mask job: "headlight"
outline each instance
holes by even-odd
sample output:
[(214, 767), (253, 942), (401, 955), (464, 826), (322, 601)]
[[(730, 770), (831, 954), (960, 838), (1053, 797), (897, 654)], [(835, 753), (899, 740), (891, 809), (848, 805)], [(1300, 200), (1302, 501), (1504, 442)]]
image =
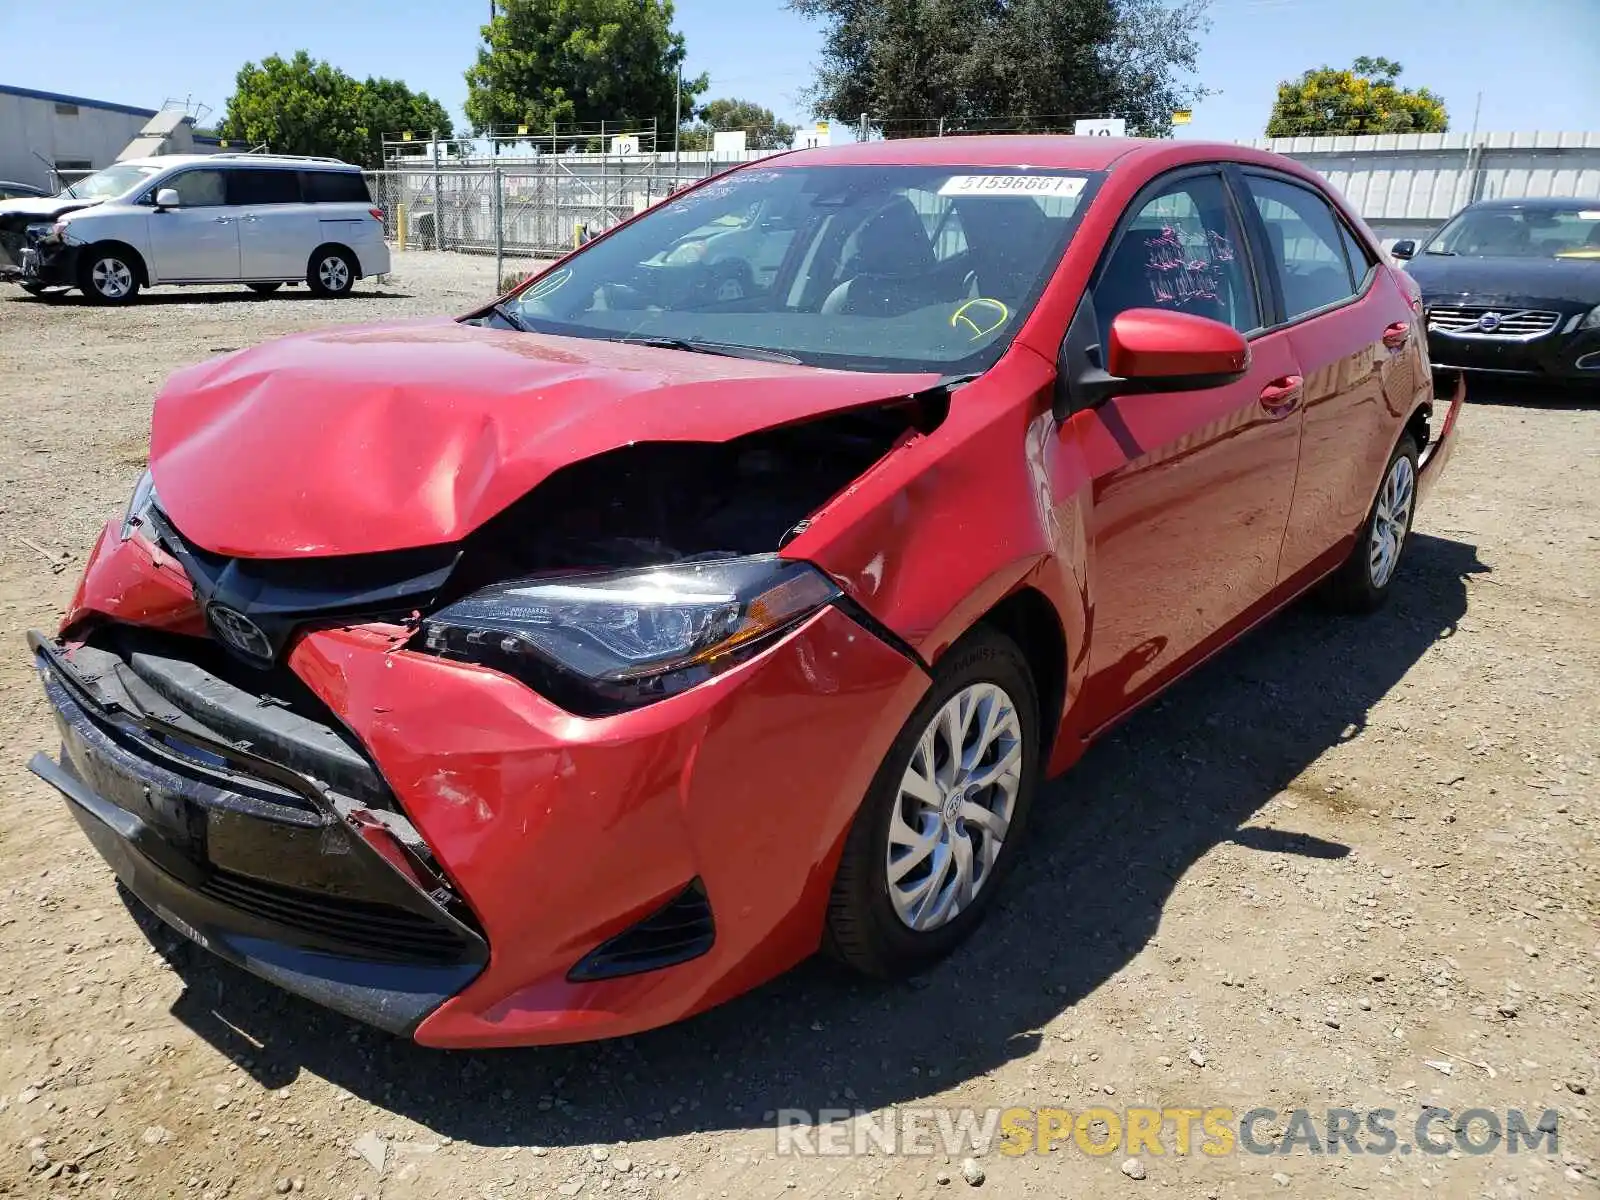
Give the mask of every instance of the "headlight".
[(816, 568), (770, 555), (688, 562), (636, 570), (539, 578), (499, 584), (464, 598), (423, 620), (423, 648), (440, 656), (479, 663), (520, 678), (559, 704), (586, 715), (636, 706), (679, 692), (733, 665), (783, 630), (839, 596), (838, 589)]
[(120, 529), (120, 539), (125, 542), (146, 523), (157, 502), (157, 498), (151, 474), (147, 469), (141, 476), (135, 488), (122, 521)]
[(64, 223), (41, 222), (28, 224), (25, 228), (25, 237), (30, 242), (36, 242), (58, 240), (57, 230), (64, 227)]
[(1584, 316), (1577, 328), (1581, 331), (1600, 329), (1600, 305), (1597, 305)]

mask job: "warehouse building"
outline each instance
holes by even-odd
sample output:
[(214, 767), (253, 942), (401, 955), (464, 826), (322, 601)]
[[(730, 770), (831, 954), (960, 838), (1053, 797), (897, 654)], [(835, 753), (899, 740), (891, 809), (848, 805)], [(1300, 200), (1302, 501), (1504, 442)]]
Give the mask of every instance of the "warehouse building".
[(202, 153), (218, 148), (216, 137), (196, 132), (191, 117), (178, 110), (156, 110), (0, 84), (0, 180), (16, 181), (53, 191), (74, 179), (113, 163), (138, 141), (142, 153)]

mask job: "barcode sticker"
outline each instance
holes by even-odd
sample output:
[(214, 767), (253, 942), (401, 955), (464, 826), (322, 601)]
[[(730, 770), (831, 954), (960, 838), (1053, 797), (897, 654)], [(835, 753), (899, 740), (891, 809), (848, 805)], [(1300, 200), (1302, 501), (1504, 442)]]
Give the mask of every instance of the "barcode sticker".
[(939, 195), (954, 196), (995, 195), (1000, 194), (1049, 196), (1071, 198), (1080, 195), (1087, 181), (1083, 176), (1055, 176), (1010, 174), (1006, 175), (960, 175), (949, 178), (939, 189)]

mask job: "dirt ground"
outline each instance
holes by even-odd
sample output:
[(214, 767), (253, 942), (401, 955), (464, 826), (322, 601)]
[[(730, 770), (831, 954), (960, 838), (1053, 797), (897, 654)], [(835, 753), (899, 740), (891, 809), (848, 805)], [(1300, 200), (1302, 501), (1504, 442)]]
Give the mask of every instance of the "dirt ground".
[[(688, 1024), (620, 1042), (558, 1049), (448, 1055), (397, 1042), (289, 997), (185, 944), (127, 905), (57, 797), (23, 769), (54, 738), (22, 639), (28, 626), (54, 626), (97, 527), (124, 504), (143, 461), (152, 397), (165, 374), (204, 356), (310, 326), (462, 310), (491, 289), (492, 262), (401, 256), (393, 278), (346, 301), (161, 290), (125, 311), (35, 302), (0, 286), (0, 1070), (0, 1194), (152, 1197), (509, 1198), (611, 1194), (644, 1197), (1210, 1196), (1337, 1195), (1509, 1197), (1600, 1195), (1600, 788), (1600, 405), (1521, 392), (1471, 404), (1452, 468), (1422, 513), (1393, 605), (1362, 621), (1299, 605), (1199, 672), (1103, 743), (1036, 808), (1028, 853), (979, 937), (944, 966), (905, 986), (863, 985), (820, 961)], [(960, 1155), (780, 1156), (776, 1111), (1130, 1107), (1272, 1108), (1254, 1136), (1270, 1148), (1297, 1109), (1393, 1109), (1402, 1144), (1426, 1105), (1448, 1109), (1437, 1138), (1471, 1108), (1557, 1115), (1558, 1150), (1390, 1154), (1194, 1153), (1088, 1155), (1069, 1137), (1048, 1154), (981, 1153), (969, 1184)]]

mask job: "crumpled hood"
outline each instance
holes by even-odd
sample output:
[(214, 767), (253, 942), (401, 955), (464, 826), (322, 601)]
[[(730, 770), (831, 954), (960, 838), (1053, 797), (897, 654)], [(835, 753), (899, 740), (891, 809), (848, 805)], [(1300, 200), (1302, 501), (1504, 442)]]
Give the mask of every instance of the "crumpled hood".
[(939, 377), (841, 372), (589, 340), (500, 331), (441, 319), (298, 335), (206, 362), (173, 375), (155, 403), (149, 462), (162, 508), (185, 537), (216, 554), (260, 558), (367, 553), (456, 541), (522, 496), (556, 469), (583, 458), (639, 441), (722, 441), (756, 430), (923, 390)]
[(20, 197), (0, 202), (0, 222), (5, 222), (7, 218), (15, 218), (26, 224), (32, 224), (54, 219), (66, 213), (94, 206), (101, 202), (91, 200), (63, 199), (52, 195), (51, 197)]

